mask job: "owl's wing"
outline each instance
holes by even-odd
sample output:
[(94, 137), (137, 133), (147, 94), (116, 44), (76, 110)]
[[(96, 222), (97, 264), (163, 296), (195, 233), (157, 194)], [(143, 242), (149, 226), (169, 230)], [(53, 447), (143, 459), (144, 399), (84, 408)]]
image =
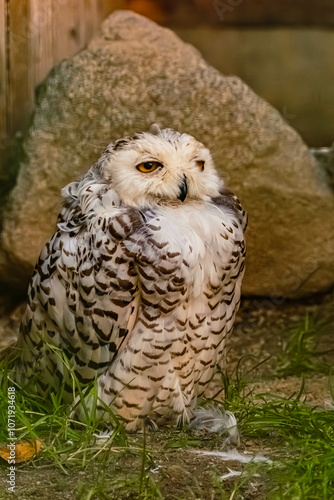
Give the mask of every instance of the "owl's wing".
[(241, 225), (243, 231), (245, 232), (248, 222), (248, 217), (246, 211), (242, 207), (240, 202), (236, 195), (234, 195), (231, 191), (224, 187), (219, 190), (220, 196), (212, 199), (213, 203), (218, 206), (222, 206), (228, 208), (236, 215), (238, 220)]
[(28, 306), (21, 327), (25, 350), (22, 355), (23, 371), (27, 372), (36, 371), (40, 373), (38, 383), (44, 393), (49, 385), (65, 385), (68, 392), (72, 391), (69, 376), (60, 358), (64, 353), (79, 382), (85, 384), (103, 372), (123, 345), (135, 322), (139, 301), (138, 278), (132, 255), (125, 251), (125, 240), (132, 234), (139, 230), (143, 223), (141, 213), (131, 208), (121, 208), (109, 199), (111, 195), (104, 186), (98, 188), (93, 184), (87, 187), (90, 193), (95, 189), (97, 196), (90, 196), (91, 202), (85, 215), (80, 209), (77, 196), (73, 197), (72, 204), (65, 205), (60, 218), (59, 229), (46, 245), (42, 252), (30, 285)]

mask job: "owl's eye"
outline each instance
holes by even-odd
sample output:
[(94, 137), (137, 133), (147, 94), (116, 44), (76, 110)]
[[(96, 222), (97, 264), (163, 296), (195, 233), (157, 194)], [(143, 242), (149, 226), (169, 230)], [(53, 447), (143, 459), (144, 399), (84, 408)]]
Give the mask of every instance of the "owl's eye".
[(149, 173), (154, 171), (158, 168), (164, 166), (160, 163), (155, 161), (147, 161), (149, 162), (144, 162), (137, 165), (136, 168), (138, 170), (143, 173)]
[(204, 169), (204, 166), (205, 162), (201, 160), (197, 161), (196, 160), (196, 164), (200, 170), (201, 171), (205, 170)]

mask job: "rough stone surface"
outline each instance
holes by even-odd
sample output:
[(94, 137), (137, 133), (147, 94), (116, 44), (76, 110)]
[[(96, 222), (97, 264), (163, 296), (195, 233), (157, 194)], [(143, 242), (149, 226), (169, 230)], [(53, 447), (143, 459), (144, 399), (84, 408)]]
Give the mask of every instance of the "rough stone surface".
[(146, 129), (154, 122), (192, 134), (210, 148), (220, 173), (239, 197), (249, 213), (248, 246), (248, 261), (244, 290), (245, 294), (254, 295), (296, 297), (328, 290), (334, 283), (334, 195), (327, 183), (327, 178), (296, 132), (286, 124), (277, 111), (257, 96), (238, 78), (224, 76), (207, 64), (193, 47), (184, 43), (173, 33), (134, 13), (119, 10), (106, 20), (100, 33), (85, 50), (56, 67), (39, 90), (36, 111), (25, 144), (26, 159), (23, 163), (5, 216), (0, 257), (0, 276), (2, 280), (16, 283), (17, 289), (25, 287), (42, 245), (54, 231), (60, 202), (60, 189), (87, 169), (99, 156), (107, 143), (123, 135)]
[[(330, 145), (333, 141), (334, 103), (334, 30), (326, 30), (319, 27), (269, 28), (256, 29), (252, 28), (214, 29), (209, 26), (200, 26), (192, 28), (175, 28), (176, 32), (181, 39), (193, 45), (200, 51), (207, 62), (226, 75), (237, 75), (242, 79), (259, 95), (281, 112), (284, 118), (302, 137), (309, 146), (318, 147)], [(282, 4), (274, 2), (277, 8), (284, 10)], [(252, 6), (253, 0), (248, 4)]]

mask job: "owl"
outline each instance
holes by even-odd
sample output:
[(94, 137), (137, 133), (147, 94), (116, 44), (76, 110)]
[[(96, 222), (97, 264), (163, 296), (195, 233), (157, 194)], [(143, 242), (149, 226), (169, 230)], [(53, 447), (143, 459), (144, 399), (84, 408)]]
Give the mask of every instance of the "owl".
[(122, 420), (129, 431), (140, 429), (149, 421), (155, 426), (192, 421), (198, 403), (206, 391), (224, 357), (226, 338), (231, 332), (240, 301), (242, 279), (244, 271), (246, 216), (237, 198), (226, 188), (218, 175), (208, 149), (189, 134), (155, 127), (152, 133), (142, 132), (118, 140), (108, 146), (100, 158), (80, 180), (70, 183), (62, 190), (63, 204), (55, 233), (42, 250), (28, 290), (28, 301), (20, 330), (20, 357), (16, 365), (15, 379), (45, 397), (61, 388), (65, 402), (75, 402), (77, 387), (83, 389), (91, 383), (98, 392), (96, 412), (100, 418), (108, 420), (108, 408)]

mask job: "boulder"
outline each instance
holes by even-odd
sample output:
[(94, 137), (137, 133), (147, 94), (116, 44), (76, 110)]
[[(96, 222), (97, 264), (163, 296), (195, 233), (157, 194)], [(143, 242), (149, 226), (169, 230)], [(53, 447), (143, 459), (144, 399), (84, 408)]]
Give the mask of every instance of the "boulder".
[(210, 148), (219, 171), (229, 187), (238, 195), (249, 214), (247, 270), (243, 290), (246, 295), (272, 296), (274, 301), (284, 297), (299, 297), (328, 290), (334, 284), (334, 197), (324, 173), (299, 136), (282, 118), (278, 112), (259, 97), (237, 77), (224, 76), (205, 62), (197, 50), (181, 41), (173, 32), (129, 11), (117, 11), (103, 23), (101, 31), (82, 52), (56, 66), (38, 90), (36, 108), (30, 129), (24, 143), (25, 156), (4, 217), (0, 257), (0, 280), (13, 284), (19, 291), (25, 288), (40, 249), (54, 231), (60, 203), (60, 189), (81, 174), (97, 159), (108, 143), (124, 135), (148, 129), (153, 122), (191, 134)]
[[(176, 33), (185, 41), (192, 44), (203, 54), (206, 61), (224, 74), (237, 74), (259, 95), (269, 102), (282, 113), (285, 120), (298, 131), (308, 145), (318, 147), (329, 144), (333, 141), (334, 103), (334, 30), (326, 29), (315, 24), (311, 27), (299, 26), (291, 27), (264, 27), (260, 28), (235, 26), (228, 29), (218, 29), (203, 24), (199, 27), (176, 28)], [(235, 9), (242, 12), (247, 3), (251, 9), (255, 0), (249, 2), (244, 2), (242, 9)], [(271, 5), (284, 11), (281, 2), (272, 2)], [(266, 10), (269, 8), (269, 1), (258, 0)]]

